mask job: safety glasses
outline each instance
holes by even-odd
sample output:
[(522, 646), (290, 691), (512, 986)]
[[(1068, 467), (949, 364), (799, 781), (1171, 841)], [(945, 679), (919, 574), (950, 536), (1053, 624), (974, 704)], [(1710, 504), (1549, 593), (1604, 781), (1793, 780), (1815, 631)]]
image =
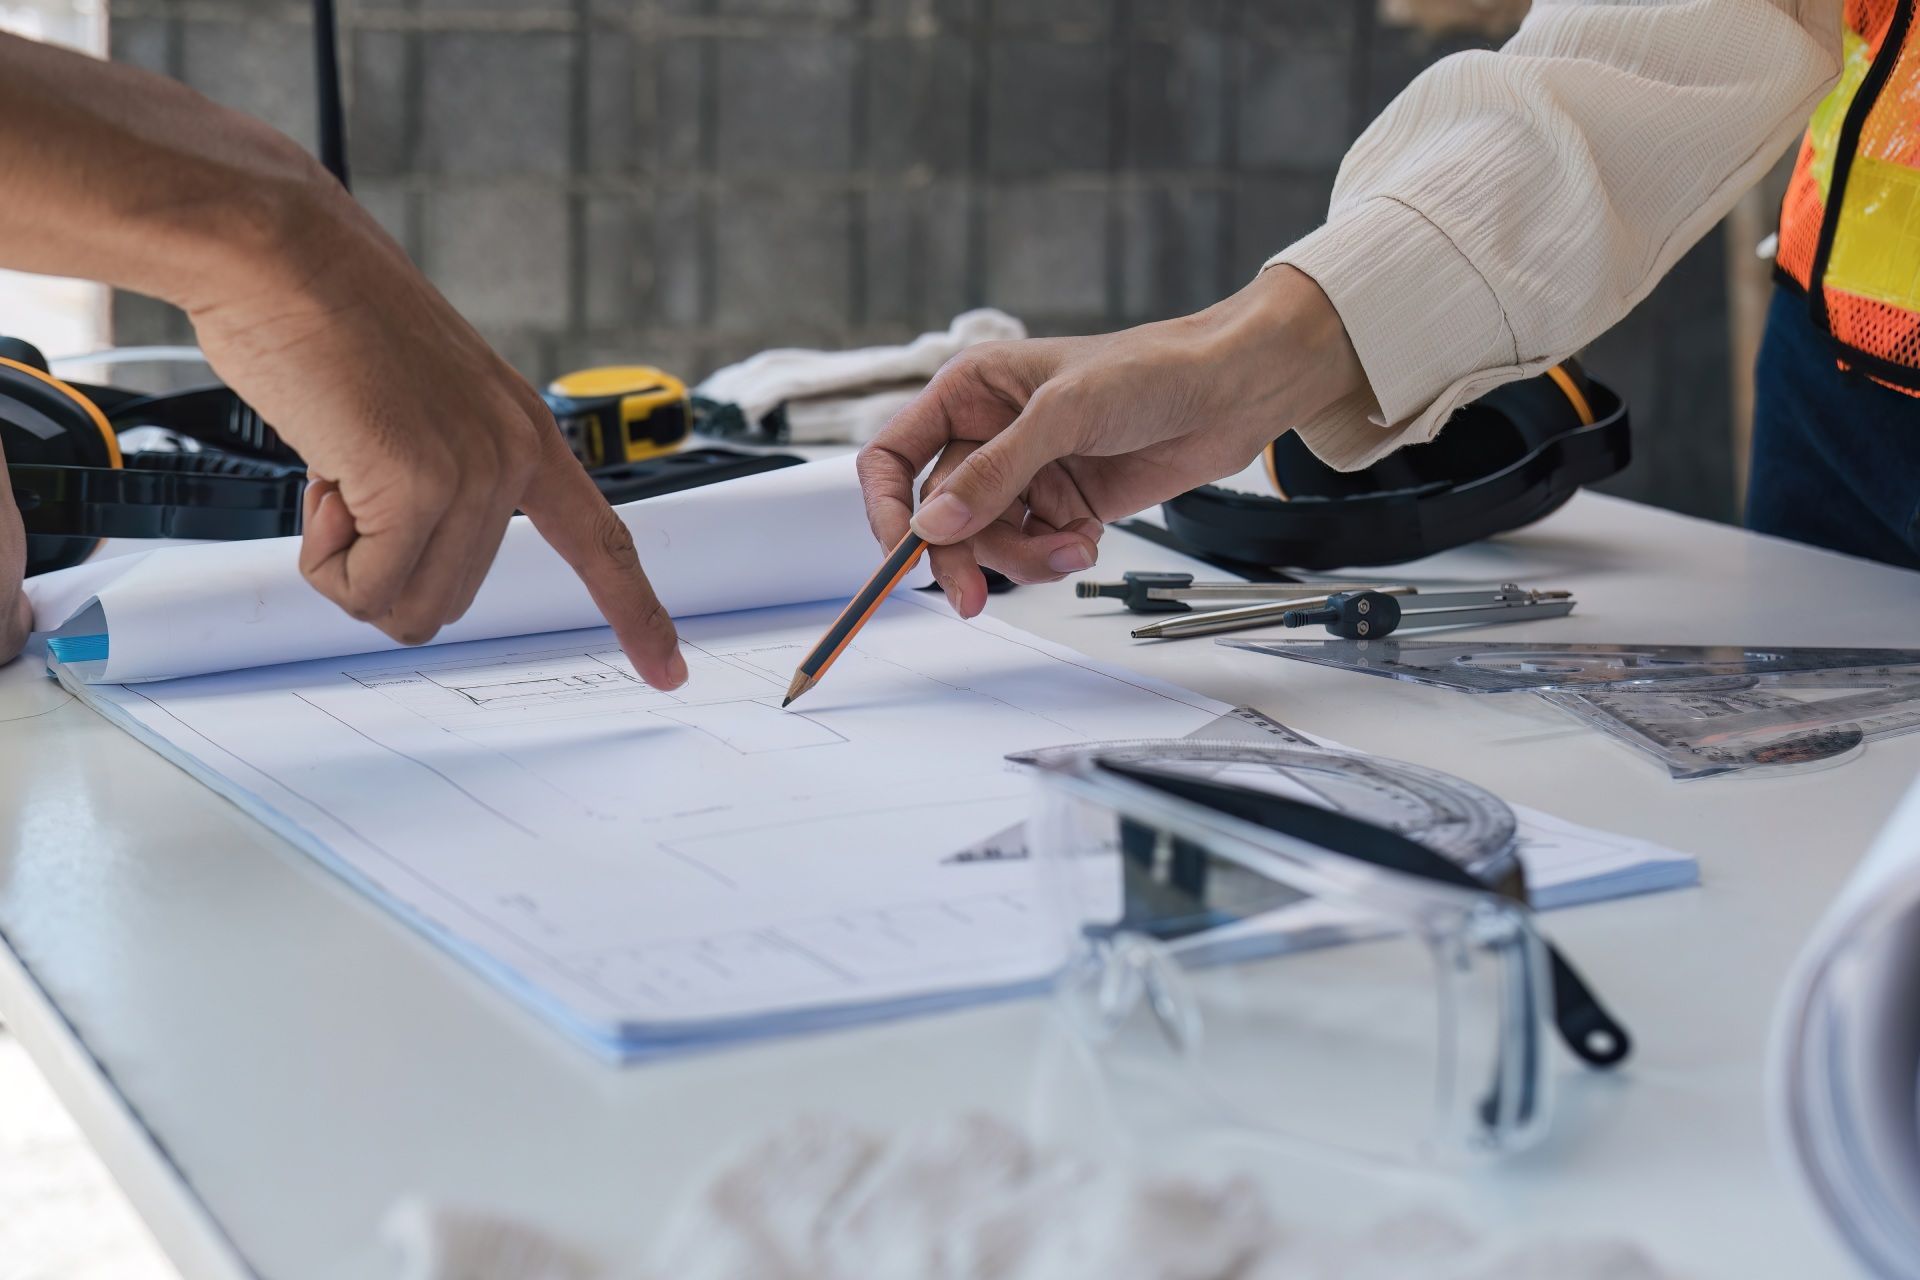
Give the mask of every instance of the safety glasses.
[(1523, 1148), (1543, 1134), (1552, 1104), (1548, 1025), (1589, 1067), (1610, 1068), (1628, 1056), (1630, 1039), (1567, 962), (1538, 933), (1525, 903), (1494, 891), (1453, 860), (1391, 830), (1286, 794), (1228, 782), (1224, 762), (1245, 760), (1247, 745), (1176, 741), (1117, 754), (1088, 746), (1037, 760), (1038, 793), (1029, 838), (1049, 911), (1070, 956), (1056, 987), (1070, 1021), (1117, 1070), (1154, 1064), (1199, 1090), (1233, 1123), (1306, 1142), (1396, 1160), (1445, 1163)]

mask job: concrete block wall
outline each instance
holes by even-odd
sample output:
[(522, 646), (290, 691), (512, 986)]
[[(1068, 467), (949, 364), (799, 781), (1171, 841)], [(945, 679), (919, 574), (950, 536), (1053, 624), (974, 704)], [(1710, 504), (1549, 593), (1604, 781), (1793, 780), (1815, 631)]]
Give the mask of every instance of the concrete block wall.
[[(1194, 310), (1238, 287), (1266, 257), (1319, 222), (1339, 159), (1365, 122), (1428, 62), (1472, 42), (1435, 39), (1381, 21), (1370, 0), (340, 0), (355, 191), (463, 312), (531, 377), (610, 360), (656, 362), (692, 377), (768, 345), (839, 345), (904, 338), (981, 303), (1010, 309), (1039, 333), (1093, 332)], [(1721, 247), (1712, 237), (1635, 316), (1596, 347), (1595, 367), (1627, 388), (1640, 424), (1640, 461), (1617, 489), (1685, 510), (1723, 518), (1732, 512)], [(111, 0), (112, 55), (171, 75), (310, 142), (314, 128), (309, 16), (303, 0)], [(149, 300), (123, 295), (114, 312), (120, 342), (183, 339), (183, 321)]]

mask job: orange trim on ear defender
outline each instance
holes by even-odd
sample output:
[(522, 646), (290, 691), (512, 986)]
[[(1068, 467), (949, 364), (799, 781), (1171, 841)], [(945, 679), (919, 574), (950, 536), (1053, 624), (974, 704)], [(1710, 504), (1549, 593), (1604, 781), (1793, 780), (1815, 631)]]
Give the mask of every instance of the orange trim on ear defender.
[(1587, 398), (1564, 365), (1557, 365), (1547, 368), (1546, 373), (1570, 400), (1583, 426), (1591, 426), (1597, 420)]
[(100, 432), (107, 449), (111, 468), (122, 468), (123, 460), (116, 434), (105, 415), (91, 399), (70, 385), (32, 366), (0, 356), (0, 364), (30, 376), (50, 386), (71, 400), (83, 410)]
[(1288, 497), (1279, 479), (1276, 454), (1277, 439), (1267, 446), (1263, 452), (1265, 470), (1275, 495), (1284, 501)]

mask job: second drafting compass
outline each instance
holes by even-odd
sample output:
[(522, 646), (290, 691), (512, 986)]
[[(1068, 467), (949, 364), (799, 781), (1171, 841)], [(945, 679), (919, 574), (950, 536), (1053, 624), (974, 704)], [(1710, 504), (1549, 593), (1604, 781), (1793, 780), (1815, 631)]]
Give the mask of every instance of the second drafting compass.
[[(1487, 588), (1453, 588), (1424, 594), (1412, 585), (1356, 582), (1280, 583), (1196, 583), (1190, 575), (1173, 573), (1128, 573), (1120, 584), (1081, 582), (1076, 589), (1081, 598), (1121, 598), (1131, 612), (1176, 614), (1142, 625), (1131, 632), (1135, 639), (1173, 639), (1275, 624), (1291, 628), (1324, 624), (1330, 634), (1349, 639), (1377, 639), (1403, 628), (1475, 626), (1566, 616), (1576, 604), (1570, 592), (1562, 590), (1528, 590), (1510, 582)], [(1196, 610), (1193, 604), (1203, 602), (1226, 606)]]

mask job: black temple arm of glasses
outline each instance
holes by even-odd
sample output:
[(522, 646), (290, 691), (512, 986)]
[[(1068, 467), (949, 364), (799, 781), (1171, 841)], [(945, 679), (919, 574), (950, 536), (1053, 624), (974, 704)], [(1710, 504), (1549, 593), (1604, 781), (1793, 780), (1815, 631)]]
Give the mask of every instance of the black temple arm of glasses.
[[(1100, 761), (1103, 770), (1253, 824), (1393, 871), (1484, 893), (1497, 891), (1446, 857), (1401, 834), (1345, 814), (1274, 794), (1115, 761)], [(1633, 1043), (1625, 1027), (1611, 1014), (1553, 943), (1543, 939), (1550, 961), (1555, 1022), (1568, 1048), (1591, 1067), (1610, 1068), (1625, 1060)]]

